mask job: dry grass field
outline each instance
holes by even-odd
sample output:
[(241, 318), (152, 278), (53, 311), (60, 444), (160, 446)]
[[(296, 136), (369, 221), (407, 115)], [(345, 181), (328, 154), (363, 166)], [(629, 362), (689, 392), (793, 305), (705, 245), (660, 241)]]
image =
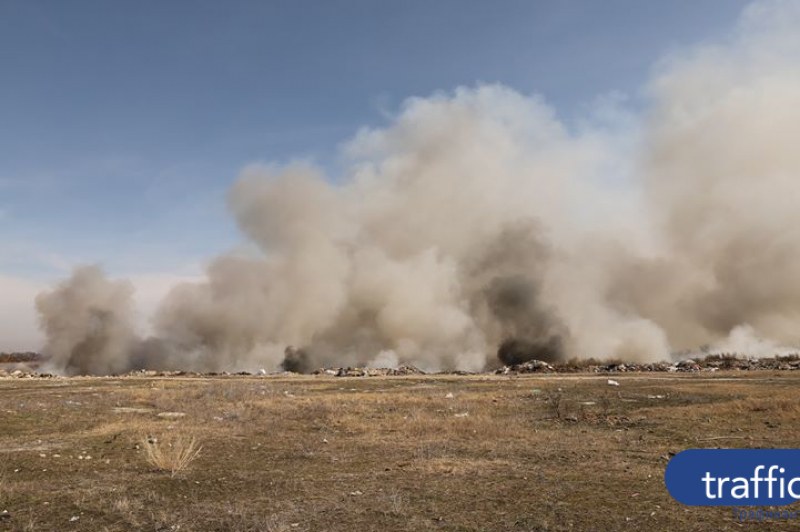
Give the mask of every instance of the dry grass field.
[[(730, 509), (685, 507), (669, 498), (662, 475), (670, 454), (691, 447), (798, 447), (800, 438), (800, 373), (764, 371), (612, 376), (621, 385), (609, 386), (606, 376), (582, 375), (517, 376), (441, 376), (374, 378), (283, 377), (0, 379), (0, 513), (0, 530), (306, 531), (417, 530), (738, 530), (753, 524), (736, 522)], [(794, 528), (800, 523), (784, 522), (772, 526)]]

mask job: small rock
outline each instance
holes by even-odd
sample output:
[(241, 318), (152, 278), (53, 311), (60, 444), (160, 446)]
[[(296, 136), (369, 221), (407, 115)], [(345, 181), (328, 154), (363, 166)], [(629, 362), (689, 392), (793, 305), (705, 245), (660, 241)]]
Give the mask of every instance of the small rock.
[(78, 516), (72, 516), (69, 520), (69, 522), (75, 522), (79, 520), (81, 518)]
[(608, 378), (607, 384), (611, 386), (620, 386), (619, 382), (615, 380), (609, 379)]
[(450, 392), (445, 395), (446, 400), (447, 399), (452, 399), (454, 398), (454, 394), (451, 392)]
[(454, 414), (454, 417), (459, 418), (464, 418), (469, 416), (469, 414), (468, 412), (464, 412), (462, 413), (458, 413)]
[(134, 407), (115, 407), (111, 409), (115, 413), (148, 413), (152, 410), (148, 408)]
[(182, 412), (162, 412), (157, 414), (158, 417), (165, 418), (177, 418), (184, 417), (186, 414)]

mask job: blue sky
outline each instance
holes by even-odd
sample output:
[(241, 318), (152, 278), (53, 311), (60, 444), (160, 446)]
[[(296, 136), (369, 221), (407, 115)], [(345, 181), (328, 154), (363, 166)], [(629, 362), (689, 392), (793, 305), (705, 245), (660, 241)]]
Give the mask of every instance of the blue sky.
[(0, 275), (40, 280), (58, 277), (77, 262), (99, 262), (112, 272), (194, 272), (207, 258), (236, 244), (239, 235), (225, 213), (225, 192), (244, 165), (257, 161), (284, 162), (298, 158), (311, 159), (336, 176), (338, 146), (364, 125), (383, 125), (405, 98), (482, 82), (500, 82), (524, 93), (541, 93), (568, 123), (595, 97), (617, 90), (629, 95), (634, 108), (653, 63), (671, 50), (718, 37), (732, 27), (745, 2), (734, 0), (644, 2), (640, 0), (456, 1), (182, 1), (0, 0)]

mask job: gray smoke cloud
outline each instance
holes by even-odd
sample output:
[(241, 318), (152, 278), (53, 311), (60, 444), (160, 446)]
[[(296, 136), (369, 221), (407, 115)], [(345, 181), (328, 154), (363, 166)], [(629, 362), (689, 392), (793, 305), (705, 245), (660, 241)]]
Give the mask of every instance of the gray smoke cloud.
[(133, 321), (132, 286), (126, 281), (108, 281), (98, 267), (86, 266), (76, 269), (71, 277), (51, 291), (38, 295), (35, 302), (47, 340), (44, 351), (52, 357), (51, 363), (55, 369), (71, 374), (99, 373), (103, 374), (121, 372), (129, 367), (129, 360), (137, 339), (131, 325)]
[(751, 337), (767, 338), (756, 345), (797, 345), (800, 341), (800, 209), (800, 151), (794, 146), (800, 127), (800, 8), (791, 2), (763, 2), (749, 7), (726, 42), (695, 47), (666, 58), (656, 67), (647, 89), (649, 107), (640, 115), (630, 114), (614, 97), (600, 99), (583, 123), (568, 127), (539, 96), (526, 96), (500, 85), (484, 85), (408, 100), (388, 127), (362, 130), (344, 148), (350, 171), (336, 182), (308, 163), (248, 166), (230, 192), (229, 208), (254, 250), (221, 256), (210, 263), (205, 281), (175, 286), (153, 317), (154, 336), (138, 339), (131, 325), (131, 294), (124, 283), (105, 279), (97, 269), (80, 269), (69, 281), (36, 300), (48, 342), (45, 350), (68, 372), (107, 373), (140, 366), (206, 370), (276, 368), (283, 362), (304, 369), (330, 364), (412, 363), (426, 369), (480, 370), (496, 362), (573, 357), (615, 357), (630, 360), (668, 359), (672, 351), (716, 344), (747, 349)]

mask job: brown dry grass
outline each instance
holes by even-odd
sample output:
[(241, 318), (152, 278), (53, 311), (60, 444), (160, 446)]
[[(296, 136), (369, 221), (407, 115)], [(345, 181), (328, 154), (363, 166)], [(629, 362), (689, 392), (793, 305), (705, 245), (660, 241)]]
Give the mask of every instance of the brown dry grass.
[(143, 437), (140, 444), (145, 451), (145, 458), (148, 464), (160, 471), (169, 472), (172, 479), (178, 474), (187, 471), (189, 467), (200, 455), (202, 447), (194, 437), (182, 436), (168, 436), (167, 438)]
[[(0, 502), (13, 516), (0, 526), (16, 530), (292, 530), (739, 530), (730, 512), (721, 508), (685, 508), (671, 499), (663, 486), (663, 473), (669, 454), (691, 447), (795, 447), (800, 439), (800, 408), (796, 399), (800, 374), (760, 372), (677, 376), (619, 375), (620, 387), (608, 387), (605, 378), (585, 376), (336, 378), (312, 377), (149, 378), (36, 380), (0, 380)], [(180, 473), (166, 462), (156, 468), (148, 463), (148, 454), (170, 442), (197, 459)], [(192, 453), (191, 437), (203, 442), (203, 454)], [(156, 435), (159, 445), (142, 444), (142, 435)], [(182, 417), (158, 417), (163, 412), (180, 412)]]

